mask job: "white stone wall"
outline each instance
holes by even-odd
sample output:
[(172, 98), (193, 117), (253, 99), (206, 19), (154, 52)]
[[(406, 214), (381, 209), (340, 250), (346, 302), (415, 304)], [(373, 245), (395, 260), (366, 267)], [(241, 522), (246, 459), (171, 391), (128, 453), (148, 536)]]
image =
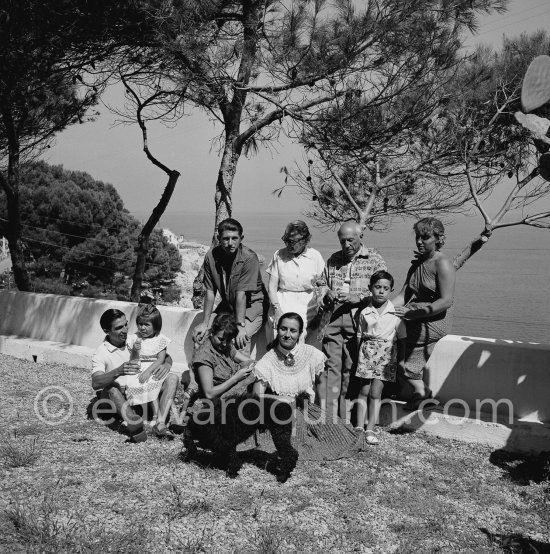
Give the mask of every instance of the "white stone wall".
[[(429, 361), (426, 380), (435, 395), (455, 413), (468, 409), (473, 417), (478, 409), (486, 414), (495, 411), (500, 420), (507, 419), (512, 409), (512, 419), (550, 424), (550, 345), (544, 345), (502, 340), (449, 335), (438, 343)], [(117, 308), (126, 314), (130, 322), (130, 333), (135, 331), (136, 303), (12, 291), (2, 291), (0, 295), (0, 352), (41, 361), (62, 361), (89, 368), (91, 353), (104, 338), (99, 322), (100, 315), (109, 308)], [(173, 340), (168, 350), (180, 372), (187, 368), (193, 354), (192, 328), (203, 319), (200, 310), (177, 307), (159, 306), (163, 319), (163, 333)], [(258, 346), (258, 356), (266, 349), (262, 340)]]
[(438, 342), (428, 362), (428, 371), (425, 379), (434, 393), (442, 403), (454, 403), (454, 408), (463, 409), (465, 402), (469, 410), (489, 413), (495, 410), (499, 417), (507, 419), (509, 414), (516, 419), (550, 424), (550, 345), (546, 345), (517, 341), (449, 335)]
[[(75, 365), (82, 366), (82, 355), (86, 356), (104, 340), (104, 334), (99, 323), (102, 313), (109, 308), (118, 309), (125, 313), (130, 323), (128, 332), (136, 332), (135, 315), (137, 308), (137, 303), (46, 294), (30, 293), (14, 291), (2, 291), (0, 295), (0, 336), (0, 351), (12, 355), (21, 352), (25, 358), (49, 361), (53, 361), (51, 355), (44, 355), (44, 350), (57, 350), (65, 353), (64, 360), (74, 357)], [(172, 340), (168, 350), (181, 372), (187, 366), (193, 354), (192, 328), (203, 319), (200, 311), (186, 308), (159, 306), (163, 321), (162, 332)], [(83, 348), (68, 348), (72, 345)], [(84, 367), (92, 366), (88, 362)]]

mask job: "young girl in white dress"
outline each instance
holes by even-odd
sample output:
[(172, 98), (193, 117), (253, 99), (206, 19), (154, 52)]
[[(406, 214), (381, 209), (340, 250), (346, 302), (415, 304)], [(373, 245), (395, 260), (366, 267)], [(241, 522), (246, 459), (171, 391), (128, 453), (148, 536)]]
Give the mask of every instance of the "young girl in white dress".
[(127, 337), (127, 347), (130, 352), (130, 358), (135, 360), (139, 358), (141, 369), (139, 374), (121, 377), (116, 380), (120, 385), (126, 387), (125, 394), (130, 405), (135, 405), (153, 402), (154, 419), (157, 417), (158, 404), (157, 399), (163, 384), (165, 377), (161, 379), (155, 379), (153, 375), (154, 371), (164, 364), (167, 352), (167, 347), (171, 340), (160, 332), (162, 325), (162, 318), (158, 309), (152, 304), (139, 305), (136, 320), (138, 332)]
[(404, 364), (406, 337), (406, 329), (403, 320), (395, 314), (395, 309), (388, 295), (393, 291), (394, 279), (387, 271), (377, 271), (370, 278), (369, 289), (372, 295), (368, 298), (366, 307), (360, 312), (357, 330), (357, 339), (359, 347), (356, 375), (361, 381), (361, 389), (358, 397), (357, 412), (357, 430), (364, 430), (366, 420), (365, 439), (368, 444), (378, 444), (379, 440), (373, 432), (379, 416), (382, 392), (385, 382), (395, 382), (397, 364)]

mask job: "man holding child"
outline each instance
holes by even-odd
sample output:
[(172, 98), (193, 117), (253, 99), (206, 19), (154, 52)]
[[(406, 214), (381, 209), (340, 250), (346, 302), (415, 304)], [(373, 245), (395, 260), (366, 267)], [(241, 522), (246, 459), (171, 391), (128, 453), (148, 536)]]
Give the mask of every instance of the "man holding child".
[[(100, 399), (110, 401), (112, 410), (116, 412), (126, 423), (132, 442), (142, 442), (146, 440), (147, 436), (144, 429), (143, 419), (137, 415), (125, 396), (124, 390), (117, 381), (122, 377), (135, 375), (140, 373), (140, 359), (131, 360), (130, 350), (127, 346), (128, 328), (128, 322), (124, 313), (116, 309), (107, 309), (100, 318), (100, 326), (106, 334), (104, 342), (97, 348), (92, 358), (92, 384), (93, 390), (100, 391)], [(166, 421), (170, 407), (174, 399), (179, 379), (178, 374), (171, 372), (172, 360), (168, 354), (163, 365), (154, 370), (151, 378), (158, 380), (164, 379), (160, 392), (160, 399), (157, 419), (154, 431), (159, 436), (166, 436), (171, 435), (166, 426)]]

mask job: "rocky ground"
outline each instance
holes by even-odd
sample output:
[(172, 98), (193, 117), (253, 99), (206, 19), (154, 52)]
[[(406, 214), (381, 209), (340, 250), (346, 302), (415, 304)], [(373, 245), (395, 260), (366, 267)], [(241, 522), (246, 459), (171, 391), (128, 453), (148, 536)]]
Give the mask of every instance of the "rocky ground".
[(418, 432), (407, 434), (380, 432), (381, 444), (350, 459), (330, 462), (300, 462), (289, 481), (281, 486), (266, 469), (266, 456), (259, 452), (248, 455), (238, 478), (229, 480), (206, 452), (198, 465), (181, 462), (181, 441), (162, 441), (151, 437), (144, 443), (132, 445), (117, 424), (109, 427), (88, 418), (93, 395), (88, 371), (65, 366), (40, 364), (0, 355), (0, 434), (0, 550), (4, 552), (87, 553), (118, 552), (250, 553), (321, 552), (339, 553), (541, 553), (550, 552), (550, 457), (519, 457), (474, 444), (438, 439)]
[[(199, 243), (189, 242), (184, 242), (179, 249), (182, 259), (182, 263), (181, 270), (178, 274), (175, 281), (176, 285), (182, 290), (182, 295), (178, 305), (187, 308), (193, 308), (192, 300), (193, 292), (193, 282), (201, 267), (205, 256), (210, 247)], [(260, 263), (262, 266), (265, 262), (262, 256), (259, 256)]]
[(180, 249), (180, 253), (182, 257), (182, 262), (181, 271), (176, 278), (176, 285), (182, 290), (182, 296), (179, 305), (188, 308), (194, 308), (191, 300), (193, 293), (193, 282), (202, 264), (209, 247), (198, 243), (186, 242)]

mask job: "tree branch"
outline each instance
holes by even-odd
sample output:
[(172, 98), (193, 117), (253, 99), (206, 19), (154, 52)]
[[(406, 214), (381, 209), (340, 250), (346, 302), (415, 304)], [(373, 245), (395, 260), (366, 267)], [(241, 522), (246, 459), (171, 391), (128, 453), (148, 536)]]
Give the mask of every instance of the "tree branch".
[(132, 96), (137, 107), (136, 112), (136, 118), (142, 133), (143, 145), (143, 150), (149, 160), (163, 171), (169, 176), (173, 173), (170, 169), (159, 161), (150, 151), (148, 145), (147, 128), (144, 120), (142, 116), (143, 109), (157, 98), (163, 94), (159, 92), (153, 95), (143, 102), (141, 100), (137, 94), (129, 85), (124, 75), (121, 75), (121, 79), (128, 93)]
[(321, 158), (325, 163), (331, 174), (337, 183), (340, 188), (356, 211), (359, 219), (362, 215), (362, 211), (361, 209), (351, 194), (349, 190), (342, 180), (332, 171), (331, 165), (327, 163), (326, 159), (323, 152), (321, 150), (317, 150)]
[(491, 223), (491, 219), (486, 211), (483, 206), (475, 188), (471, 175), (469, 164), (467, 164), (465, 170), (468, 182), (470, 193), (475, 204), (478, 209), (482, 215), (483, 218), (486, 225), (488, 225)]
[[(345, 90), (334, 95), (327, 96), (306, 102), (298, 106), (294, 106), (290, 109), (282, 106), (266, 115), (264, 118), (260, 119), (239, 135), (236, 142), (240, 145), (244, 144), (245, 142), (257, 132), (271, 123), (288, 115), (296, 119), (301, 119), (300, 114), (313, 107), (333, 100), (345, 94)], [(276, 105), (278, 104), (272, 100), (269, 100)]]
[(550, 211), (547, 211), (520, 219), (515, 221), (497, 224), (492, 228), (496, 229), (520, 225), (539, 226), (545, 228), (550, 227), (550, 223), (534, 223), (538, 221), (538, 220), (550, 217)]
[(539, 175), (539, 170), (538, 165), (525, 177), (515, 185), (510, 193), (505, 200), (501, 208), (492, 220), (497, 224), (503, 218), (510, 208), (519, 191), (533, 179)]

